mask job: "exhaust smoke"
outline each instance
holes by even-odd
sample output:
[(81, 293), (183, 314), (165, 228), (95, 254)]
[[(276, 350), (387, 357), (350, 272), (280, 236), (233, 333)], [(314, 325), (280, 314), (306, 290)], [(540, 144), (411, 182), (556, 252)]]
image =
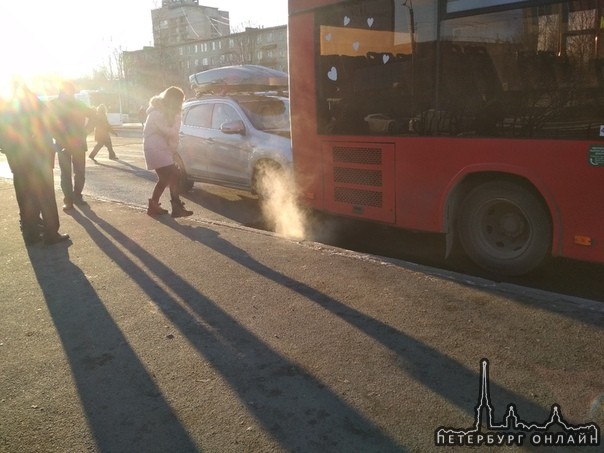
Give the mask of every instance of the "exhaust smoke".
[(283, 169), (274, 165), (265, 165), (259, 173), (259, 194), (262, 213), (267, 222), (273, 227), (275, 232), (283, 236), (294, 239), (305, 239), (307, 235), (307, 229), (308, 221), (304, 211), (297, 202), (297, 195), (293, 178), (289, 177)]

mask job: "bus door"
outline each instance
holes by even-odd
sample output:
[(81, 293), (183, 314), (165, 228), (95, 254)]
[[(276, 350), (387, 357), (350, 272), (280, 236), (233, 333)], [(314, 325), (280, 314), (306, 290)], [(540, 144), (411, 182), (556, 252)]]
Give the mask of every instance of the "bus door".
[(395, 223), (395, 145), (392, 143), (327, 141), (322, 144), (324, 160), (324, 197), (326, 204), (326, 208), (332, 212), (352, 216), (357, 216), (382, 222)]

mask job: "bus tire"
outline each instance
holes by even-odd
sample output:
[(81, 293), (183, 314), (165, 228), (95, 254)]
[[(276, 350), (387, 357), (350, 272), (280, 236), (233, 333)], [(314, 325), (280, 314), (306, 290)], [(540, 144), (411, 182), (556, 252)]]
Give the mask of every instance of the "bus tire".
[(178, 186), (181, 193), (185, 193), (191, 191), (193, 187), (194, 183), (193, 181), (189, 179), (185, 169), (184, 164), (181, 157), (176, 153), (174, 157), (175, 164), (177, 168), (178, 174)]
[(495, 274), (506, 276), (513, 276), (525, 274), (539, 267), (550, 254), (552, 239), (552, 228), (548, 211), (536, 194), (520, 185), (509, 181), (494, 181), (477, 186), (471, 190), (462, 202), (457, 220), (457, 227), (460, 242), (467, 256), (481, 267)]

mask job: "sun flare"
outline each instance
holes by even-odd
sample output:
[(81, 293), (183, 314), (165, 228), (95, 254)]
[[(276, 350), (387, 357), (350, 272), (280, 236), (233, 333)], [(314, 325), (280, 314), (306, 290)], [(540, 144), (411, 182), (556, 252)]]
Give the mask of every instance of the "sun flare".
[[(0, 2), (0, 16), (2, 23), (0, 30), (0, 41), (2, 45), (0, 72), (0, 95), (10, 89), (11, 81), (15, 76), (32, 84), (34, 79), (76, 78), (90, 76), (95, 69), (108, 66), (110, 60), (122, 51), (141, 49), (145, 46), (152, 46), (152, 31), (151, 10), (161, 7), (161, 0), (139, 0), (133, 1), (105, 0), (91, 7), (89, 3), (70, 0), (31, 0), (19, 2), (4, 0)], [(200, 4), (229, 11), (231, 28), (236, 28), (244, 25), (261, 26), (281, 25), (287, 23), (287, 2), (283, 0), (275, 1), (268, 10), (257, 8), (255, 4), (242, 0), (208, 0)]]

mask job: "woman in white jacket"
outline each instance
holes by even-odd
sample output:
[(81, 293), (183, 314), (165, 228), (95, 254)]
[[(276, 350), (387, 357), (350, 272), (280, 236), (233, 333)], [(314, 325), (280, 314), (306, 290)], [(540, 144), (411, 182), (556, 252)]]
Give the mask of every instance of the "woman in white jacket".
[(159, 200), (166, 187), (169, 187), (172, 207), (172, 217), (182, 217), (192, 215), (192, 211), (184, 210), (184, 204), (179, 198), (178, 171), (174, 161), (174, 154), (177, 150), (179, 135), (181, 110), (184, 99), (184, 93), (180, 88), (172, 86), (150, 100), (143, 132), (143, 143), (146, 165), (147, 169), (156, 171), (158, 179), (149, 202), (147, 213), (152, 216), (168, 213), (165, 209), (161, 208)]

